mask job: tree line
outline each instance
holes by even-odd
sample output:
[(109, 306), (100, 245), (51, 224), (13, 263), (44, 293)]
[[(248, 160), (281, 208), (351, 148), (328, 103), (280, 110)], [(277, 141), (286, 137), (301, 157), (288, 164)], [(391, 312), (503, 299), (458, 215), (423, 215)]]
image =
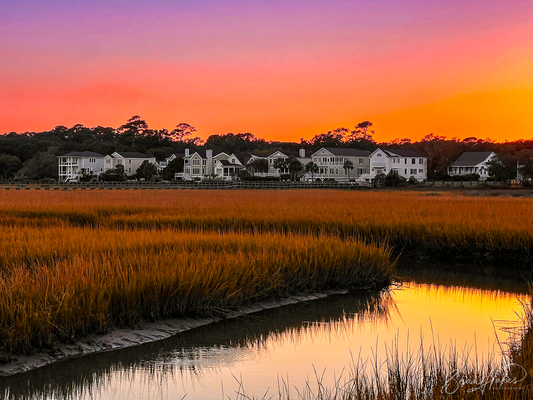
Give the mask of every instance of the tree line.
[[(196, 135), (196, 130), (192, 125), (185, 123), (178, 123), (174, 129), (152, 129), (144, 119), (136, 115), (117, 128), (97, 126), (88, 128), (78, 123), (72, 127), (58, 126), (49, 131), (20, 133), (12, 132), (0, 135), (0, 178), (11, 179), (18, 177), (29, 179), (57, 179), (58, 173), (57, 156), (74, 151), (91, 151), (103, 154), (110, 154), (114, 152), (139, 152), (153, 155), (159, 162), (173, 154), (183, 154), (187, 147), (192, 151), (203, 149), (212, 149), (228, 153), (245, 152), (266, 156), (275, 151), (296, 152), (302, 147), (306, 149), (308, 155), (323, 147), (353, 148), (372, 151), (379, 147), (402, 148), (412, 149), (428, 157), (428, 179), (441, 179), (447, 177), (447, 167), (464, 151), (492, 151), (498, 154), (500, 173), (511, 178), (516, 177), (517, 167), (527, 177), (533, 177), (533, 139), (499, 143), (492, 140), (473, 137), (461, 139), (429, 134), (419, 141), (414, 142), (409, 139), (396, 139), (389, 142), (375, 142), (371, 121), (364, 121), (351, 128), (341, 127), (330, 131), (317, 134), (309, 140), (302, 139), (298, 142), (269, 141), (255, 136), (251, 133), (231, 133), (210, 135), (205, 141)], [(286, 165), (277, 166), (289, 170), (292, 174), (296, 167), (289, 168), (290, 162)], [(260, 171), (265, 167), (259, 164), (255, 168)]]

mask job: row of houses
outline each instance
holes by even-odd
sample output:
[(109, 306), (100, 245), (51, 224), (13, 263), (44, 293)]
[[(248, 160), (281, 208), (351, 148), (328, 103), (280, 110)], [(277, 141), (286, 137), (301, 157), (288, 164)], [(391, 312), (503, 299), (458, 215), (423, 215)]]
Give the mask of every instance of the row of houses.
[[(364, 181), (371, 182), (378, 174), (387, 174), (392, 171), (407, 179), (412, 177), (419, 181), (427, 180), (428, 162), (427, 157), (409, 149), (387, 149), (379, 148), (373, 151), (345, 148), (323, 148), (311, 154), (307, 154), (303, 148), (296, 152), (276, 151), (268, 155), (236, 152), (230, 154), (209, 149), (191, 152), (187, 148), (184, 154), (174, 155), (158, 163), (155, 158), (138, 152), (115, 152), (106, 156), (92, 152), (72, 152), (58, 157), (59, 165), (59, 177), (61, 181), (77, 181), (84, 170), (96, 176), (119, 165), (123, 165), (126, 175), (133, 175), (143, 162), (147, 161), (155, 165), (159, 171), (163, 170), (171, 161), (178, 157), (182, 157), (184, 161), (183, 172), (175, 174), (177, 179), (190, 180), (212, 178), (231, 180), (244, 169), (258, 176), (278, 177), (289, 172), (288, 168), (280, 168), (279, 160), (288, 161), (292, 159), (298, 160), (301, 165), (305, 166), (312, 162), (316, 167), (308, 171), (303, 170), (298, 174), (301, 180), (332, 179), (339, 181)], [(459, 175), (477, 173), (485, 180), (489, 175), (485, 164), (496, 154), (479, 152), (477, 153), (464, 153), (449, 169), (450, 175)]]

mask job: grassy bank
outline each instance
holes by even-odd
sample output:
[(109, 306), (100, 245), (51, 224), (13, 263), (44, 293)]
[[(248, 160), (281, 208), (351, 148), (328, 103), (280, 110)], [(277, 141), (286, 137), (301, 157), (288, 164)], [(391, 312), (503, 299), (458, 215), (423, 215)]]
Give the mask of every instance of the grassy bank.
[(337, 237), (360, 237), (368, 241), (385, 242), (393, 246), (395, 253), (420, 259), (472, 263), (527, 270), (533, 261), (533, 212), (533, 198), (465, 196), (459, 192), (432, 193), (403, 191), (386, 192), (298, 191), (153, 191), (103, 192), (6, 192), (0, 200), (0, 224), (4, 226), (85, 226), (118, 229), (161, 229), (170, 228), (183, 230), (299, 233), (306, 235), (325, 234)]
[(4, 227), (0, 253), (0, 350), (11, 353), (26, 353), (53, 346), (57, 342), (74, 340), (90, 333), (103, 333), (117, 326), (131, 326), (149, 320), (172, 317), (219, 315), (265, 298), (273, 298), (293, 293), (339, 288), (384, 286), (390, 281), (393, 268), (388, 249), (364, 244), (356, 240), (295, 235), (267, 234), (256, 235), (178, 232), (174, 230), (124, 230), (67, 226), (46, 228), (22, 227)]

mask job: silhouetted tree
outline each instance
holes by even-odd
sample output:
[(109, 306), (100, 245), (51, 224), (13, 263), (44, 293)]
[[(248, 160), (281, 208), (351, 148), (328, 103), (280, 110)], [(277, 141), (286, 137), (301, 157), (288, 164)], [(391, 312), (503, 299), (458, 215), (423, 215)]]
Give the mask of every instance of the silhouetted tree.
[(19, 157), (12, 155), (4, 154), (0, 154), (0, 176), (5, 179), (13, 178), (15, 173), (22, 167), (22, 163)]
[(350, 178), (350, 171), (354, 169), (354, 167), (353, 162), (349, 160), (345, 160), (343, 166), (343, 168), (348, 175), (348, 178)]
[(139, 181), (139, 179), (144, 179), (147, 181), (151, 180), (156, 174), (157, 176), (157, 168), (154, 164), (150, 163), (147, 159), (137, 168), (136, 173), (136, 177)]
[(178, 173), (183, 172), (184, 162), (183, 158), (179, 157), (171, 161), (167, 166), (161, 173), (161, 176), (166, 180), (171, 180), (175, 178), (175, 173)]
[(311, 174), (311, 177), (313, 181), (314, 179), (314, 175), (319, 172), (319, 168), (317, 164), (312, 161), (311, 161), (305, 165), (305, 170), (306, 172)]
[(121, 143), (125, 144), (131, 140), (131, 146), (134, 147), (136, 142), (136, 138), (143, 135), (149, 130), (148, 124), (139, 116), (135, 115), (128, 120), (127, 123), (121, 126), (117, 130)]
[(297, 176), (303, 169), (304, 168), (302, 164), (297, 158), (293, 156), (289, 156), (286, 162), (287, 168), (289, 171), (291, 181), (292, 180), (296, 180)]

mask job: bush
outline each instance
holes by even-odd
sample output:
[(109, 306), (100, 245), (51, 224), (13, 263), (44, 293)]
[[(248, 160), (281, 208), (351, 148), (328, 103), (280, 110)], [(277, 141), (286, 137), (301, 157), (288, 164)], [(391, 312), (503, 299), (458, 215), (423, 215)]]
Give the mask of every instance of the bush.
[(407, 186), (407, 180), (403, 177), (399, 175), (397, 171), (393, 170), (391, 170), (387, 175), (383, 174), (378, 174), (375, 179), (378, 184), (380, 183), (387, 187)]

